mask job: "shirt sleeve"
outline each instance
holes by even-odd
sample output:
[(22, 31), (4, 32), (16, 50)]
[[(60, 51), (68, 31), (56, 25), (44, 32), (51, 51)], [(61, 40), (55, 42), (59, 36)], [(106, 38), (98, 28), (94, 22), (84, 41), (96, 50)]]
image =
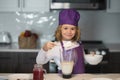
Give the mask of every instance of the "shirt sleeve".
[(49, 60), (59, 58), (57, 57), (61, 57), (59, 55), (60, 51), (59, 53), (59, 48), (60, 47), (56, 46), (51, 49), (52, 50), (44, 51), (41, 47), (41, 49), (38, 53), (37, 57), (36, 58), (36, 63), (39, 64), (44, 64), (48, 62)]
[(38, 53), (37, 57), (36, 58), (36, 63), (39, 64), (43, 64), (47, 63), (46, 58), (45, 60), (47, 52), (45, 52), (41, 47), (41, 49)]

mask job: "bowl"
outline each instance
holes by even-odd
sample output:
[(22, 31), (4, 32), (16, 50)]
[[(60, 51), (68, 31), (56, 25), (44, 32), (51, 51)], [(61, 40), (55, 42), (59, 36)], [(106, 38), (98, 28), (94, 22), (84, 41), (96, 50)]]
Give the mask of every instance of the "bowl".
[(91, 65), (95, 65), (99, 64), (102, 60), (103, 59), (103, 55), (94, 54), (96, 55), (88, 54), (86, 54), (85, 57), (86, 62), (90, 64)]
[(30, 80), (30, 75), (28, 74), (12, 74), (8, 75), (8, 80)]

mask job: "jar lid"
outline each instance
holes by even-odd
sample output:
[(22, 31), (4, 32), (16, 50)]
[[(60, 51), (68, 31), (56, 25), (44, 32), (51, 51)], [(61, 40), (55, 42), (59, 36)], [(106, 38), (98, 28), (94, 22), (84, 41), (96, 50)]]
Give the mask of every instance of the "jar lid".
[(34, 64), (34, 67), (41, 67), (42, 69), (42, 64)]

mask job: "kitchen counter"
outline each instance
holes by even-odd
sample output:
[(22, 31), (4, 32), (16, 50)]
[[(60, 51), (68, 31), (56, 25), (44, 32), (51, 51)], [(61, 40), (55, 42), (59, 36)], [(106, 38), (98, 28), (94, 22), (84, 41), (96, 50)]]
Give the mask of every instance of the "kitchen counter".
[(17, 43), (5, 44), (1, 44), (0, 47), (0, 51), (3, 52), (37, 52), (41, 49), (40, 48), (34, 49), (19, 49), (18, 43), (16, 42)]
[[(9, 52), (7, 51), (11, 52), (9, 51), (14, 52), (12, 51), (16, 52), (20, 52), (18, 51), (23, 52), (30, 52), (28, 51), (33, 52), (38, 52), (40, 49), (40, 47), (38, 47), (35, 49), (19, 49), (18, 43), (16, 42), (13, 43), (8, 45), (0, 45), (0, 51), (4, 52), (5, 51)], [(112, 52), (120, 52), (120, 44), (105, 44), (108, 49), (109, 47), (109, 51)]]
[(108, 50), (111, 52), (120, 52), (120, 44), (106, 44), (106, 47), (110, 49)]
[[(78, 74), (76, 75), (75, 75), (71, 78), (69, 80), (92, 80), (92, 78), (102, 78), (100, 79), (93, 79), (96, 80), (109, 80), (110, 79), (111, 80), (120, 80), (120, 74)], [(46, 74), (45, 76), (45, 80), (67, 80), (69, 79), (63, 79), (60, 74)], [(9, 77), (7, 76), (11, 74), (8, 73), (6, 74), (0, 74), (0, 76), (3, 76), (7, 78)], [(33, 75), (32, 74), (27, 74), (31, 76), (30, 78), (31, 80)], [(102, 79), (103, 78), (110, 78), (108, 79)]]

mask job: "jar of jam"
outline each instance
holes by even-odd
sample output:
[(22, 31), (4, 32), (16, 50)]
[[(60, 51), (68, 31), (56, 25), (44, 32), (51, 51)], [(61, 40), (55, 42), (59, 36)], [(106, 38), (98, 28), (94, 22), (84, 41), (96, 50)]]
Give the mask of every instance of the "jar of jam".
[(44, 80), (44, 70), (41, 64), (35, 64), (33, 70), (33, 80)]

